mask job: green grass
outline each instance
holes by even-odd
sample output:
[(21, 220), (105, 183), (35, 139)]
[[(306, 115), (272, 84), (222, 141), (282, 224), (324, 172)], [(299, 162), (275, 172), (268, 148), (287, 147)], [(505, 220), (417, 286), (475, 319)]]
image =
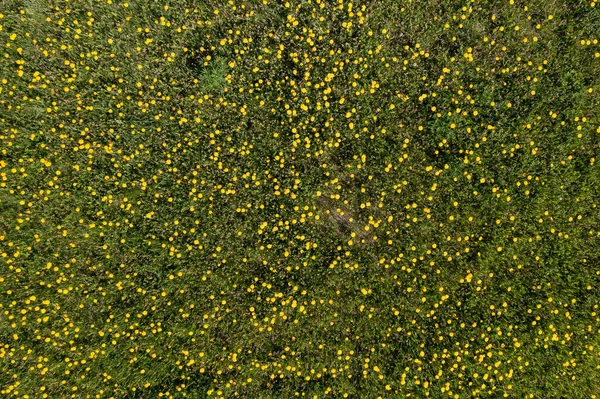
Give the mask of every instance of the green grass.
[(156, 397), (327, 398), (498, 398), (597, 398), (600, 394), (600, 239), (599, 222), (600, 58), (600, 6), (590, 1), (315, 1), (148, 2), (2, 1), (0, 24), (0, 396), (19, 398), (152, 398)]

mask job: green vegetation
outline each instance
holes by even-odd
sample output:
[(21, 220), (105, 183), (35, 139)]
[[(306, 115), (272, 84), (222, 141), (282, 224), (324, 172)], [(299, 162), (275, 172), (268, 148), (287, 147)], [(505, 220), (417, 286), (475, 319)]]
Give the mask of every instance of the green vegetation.
[(598, 158), (600, 137), (600, 4), (591, 1), (529, 0), (375, 1), (257, 0), (154, 2), (107, 0), (3, 1), (0, 13), (0, 391), (6, 398), (423, 398), (600, 398), (600, 171)]

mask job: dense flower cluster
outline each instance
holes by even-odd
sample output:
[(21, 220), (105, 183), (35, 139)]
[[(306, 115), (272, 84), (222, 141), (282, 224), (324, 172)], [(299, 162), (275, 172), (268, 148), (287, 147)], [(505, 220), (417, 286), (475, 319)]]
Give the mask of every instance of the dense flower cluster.
[(600, 232), (599, 228), (600, 50), (598, 39), (600, 8), (595, 2), (489, 1), (238, 0), (190, 2), (32, 1), (5, 3), (0, 11), (0, 385), (2, 397), (26, 398), (233, 397), (251, 398), (526, 397), (600, 398)]

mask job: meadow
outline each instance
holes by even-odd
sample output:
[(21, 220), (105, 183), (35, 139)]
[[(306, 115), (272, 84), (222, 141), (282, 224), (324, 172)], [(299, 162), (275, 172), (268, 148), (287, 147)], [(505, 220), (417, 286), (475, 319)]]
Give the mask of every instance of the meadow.
[(1, 0), (0, 9), (0, 396), (7, 398), (503, 398), (600, 398), (600, 3), (576, 0), (228, 0), (136, 1), (108, 0)]

